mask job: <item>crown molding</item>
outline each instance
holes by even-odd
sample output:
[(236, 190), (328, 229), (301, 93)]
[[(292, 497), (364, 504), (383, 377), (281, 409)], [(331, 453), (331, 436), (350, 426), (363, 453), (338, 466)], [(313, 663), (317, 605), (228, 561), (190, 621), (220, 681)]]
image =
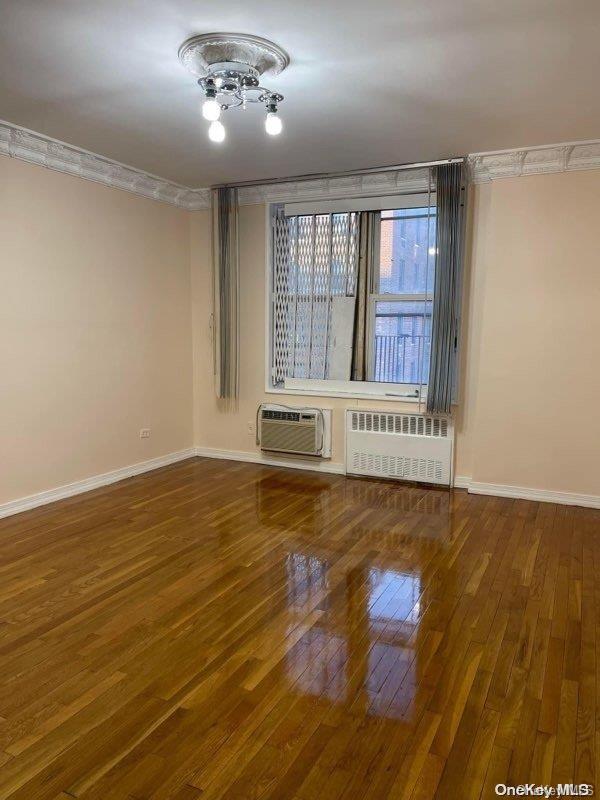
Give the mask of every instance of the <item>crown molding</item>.
[[(292, 181), (283, 183), (241, 188), (239, 194), (240, 204), (249, 204), (357, 197), (377, 196), (416, 191), (427, 191), (428, 181), (428, 169), (408, 170), (297, 182)], [(472, 182), (478, 184), (502, 178), (593, 169), (600, 168), (600, 140), (587, 141), (469, 154), (467, 158)]]
[(48, 137), (5, 121), (0, 121), (0, 154), (5, 155), (100, 183), (110, 187), (122, 189), (144, 197), (165, 202), (187, 210), (194, 210), (208, 207), (210, 200), (210, 189), (192, 189)]
[[(15, 158), (170, 204), (190, 211), (210, 208), (211, 188), (192, 189), (32, 131), (0, 119), (0, 154)], [(404, 192), (427, 191), (429, 171), (425, 168), (301, 181), (292, 180), (280, 183), (242, 187), (239, 191), (239, 200), (242, 205), (391, 195)], [(472, 182), (478, 184), (497, 179), (600, 168), (600, 139), (594, 140), (476, 153), (467, 156)]]
[(600, 167), (600, 140), (584, 141), (479, 153), (468, 155), (473, 183), (482, 183), (497, 179), (533, 175), (595, 169)]
[(427, 191), (428, 183), (428, 169), (411, 169), (402, 171), (375, 173), (301, 181), (243, 187), (239, 191), (239, 204), (258, 204), (267, 203), (351, 198), (386, 195), (415, 191)]

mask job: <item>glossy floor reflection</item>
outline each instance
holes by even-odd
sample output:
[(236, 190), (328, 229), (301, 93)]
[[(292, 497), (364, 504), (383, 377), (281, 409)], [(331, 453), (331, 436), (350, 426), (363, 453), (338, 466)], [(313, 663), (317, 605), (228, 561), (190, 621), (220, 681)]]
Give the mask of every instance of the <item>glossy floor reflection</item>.
[(0, 798), (204, 798), (308, 800), (371, 798), (492, 798), (495, 783), (593, 782), (598, 769), (596, 643), (600, 589), (600, 512), (234, 463), (196, 459), (0, 522)]

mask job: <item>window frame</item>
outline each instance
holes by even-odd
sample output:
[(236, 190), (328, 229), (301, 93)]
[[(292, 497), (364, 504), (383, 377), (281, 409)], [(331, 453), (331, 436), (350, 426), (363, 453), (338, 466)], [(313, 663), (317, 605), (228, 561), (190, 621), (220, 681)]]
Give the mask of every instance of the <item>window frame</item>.
[[(367, 311), (367, 326), (369, 334), (369, 344), (367, 352), (367, 374), (370, 381), (374, 382), (376, 337), (376, 310), (378, 302), (421, 302), (425, 304), (430, 301), (433, 305), (434, 293), (434, 286), (431, 287), (431, 291), (420, 293), (389, 293), (381, 294), (380, 289), (380, 276), (377, 263), (372, 263), (369, 278), (369, 293)], [(381, 225), (382, 219), (380, 214), (376, 222), (374, 237), (375, 251), (381, 253)], [(421, 384), (400, 383), (393, 386), (417, 386), (426, 392), (427, 384)], [(407, 206), (403, 208), (426, 208), (426, 206)], [(386, 217), (392, 220), (403, 219), (402, 217)], [(427, 193), (421, 195), (427, 200)], [(404, 219), (411, 219), (411, 217), (405, 217)], [(433, 192), (431, 197), (436, 197)], [(430, 203), (429, 208), (434, 207)]]
[[(425, 402), (427, 395), (427, 386), (419, 384), (402, 384), (367, 381), (323, 381), (315, 379), (290, 379), (290, 385), (281, 387), (273, 385), (273, 359), (274, 301), (273, 238), (274, 234), (273, 217), (275, 209), (281, 205), (281, 201), (265, 203), (265, 232), (266, 236), (265, 259), (265, 321), (264, 356), (265, 362), (264, 391), (266, 395), (300, 396), (341, 398), (349, 400), (384, 400), (388, 402), (418, 404)], [(427, 191), (405, 193), (407, 200), (416, 196), (428, 197)], [(415, 295), (406, 295), (407, 300), (416, 301)], [(395, 296), (383, 295), (384, 300), (390, 300)], [(369, 351), (374, 345), (374, 336), (372, 336)], [(370, 307), (367, 319), (370, 331)], [(331, 388), (322, 386), (326, 383), (332, 383)], [(435, 200), (435, 193), (431, 193), (430, 200)], [(370, 291), (369, 308), (371, 304), (371, 292)]]

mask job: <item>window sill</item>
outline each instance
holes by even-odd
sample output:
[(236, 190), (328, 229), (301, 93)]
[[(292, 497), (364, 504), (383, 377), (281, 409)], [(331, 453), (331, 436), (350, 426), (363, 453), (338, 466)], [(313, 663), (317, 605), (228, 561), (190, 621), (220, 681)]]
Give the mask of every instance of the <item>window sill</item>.
[(362, 391), (351, 388), (346, 389), (338, 388), (326, 388), (322, 387), (314, 388), (309, 388), (305, 386), (294, 386), (281, 388), (269, 387), (266, 388), (266, 393), (271, 394), (293, 396), (328, 397), (343, 398), (351, 400), (357, 399), (362, 400), (369, 400), (418, 404), (426, 401), (426, 393), (420, 397), (410, 396), (404, 396), (398, 392), (403, 391), (396, 388), (386, 391)]

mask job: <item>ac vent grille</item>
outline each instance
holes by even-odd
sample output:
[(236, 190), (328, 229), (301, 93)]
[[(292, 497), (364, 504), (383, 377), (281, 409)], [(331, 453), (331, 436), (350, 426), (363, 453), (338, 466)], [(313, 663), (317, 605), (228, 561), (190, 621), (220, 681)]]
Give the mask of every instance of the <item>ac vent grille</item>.
[(354, 451), (353, 456), (353, 471), (358, 473), (391, 477), (413, 480), (437, 482), (442, 481), (444, 474), (444, 469), (441, 461), (429, 459), (386, 455), (379, 455), (366, 452)]
[(315, 421), (312, 425), (307, 425), (288, 423), (272, 422), (268, 420), (263, 420), (261, 428), (261, 445), (263, 449), (297, 453), (307, 453), (311, 454), (317, 452), (317, 426)]
[(449, 427), (447, 418), (420, 415), (362, 411), (352, 411), (351, 416), (351, 431), (368, 432), (428, 437), (445, 438), (449, 437)]

